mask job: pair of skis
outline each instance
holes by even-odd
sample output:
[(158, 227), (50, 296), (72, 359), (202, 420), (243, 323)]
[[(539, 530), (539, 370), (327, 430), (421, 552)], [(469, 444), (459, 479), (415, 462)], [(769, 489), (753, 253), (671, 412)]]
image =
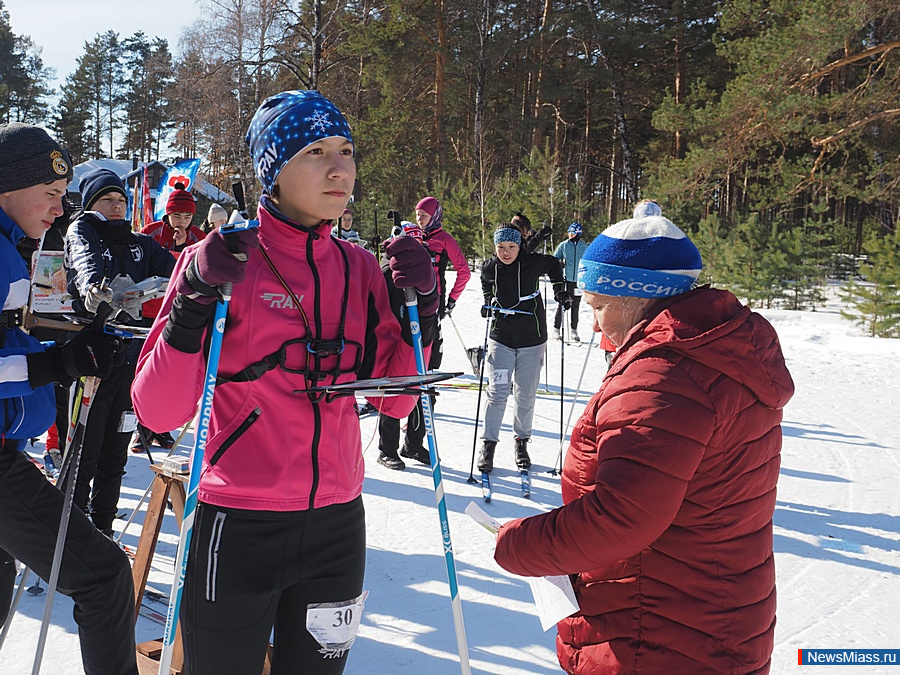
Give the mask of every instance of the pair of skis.
[[(529, 469), (520, 469), (519, 473), (520, 477), (520, 485), (523, 498), (530, 498), (531, 490), (531, 483)], [(492, 499), (492, 489), (490, 479), (490, 474), (486, 472), (482, 472), (481, 482), (482, 492), (482, 496), (485, 503), (490, 503)]]

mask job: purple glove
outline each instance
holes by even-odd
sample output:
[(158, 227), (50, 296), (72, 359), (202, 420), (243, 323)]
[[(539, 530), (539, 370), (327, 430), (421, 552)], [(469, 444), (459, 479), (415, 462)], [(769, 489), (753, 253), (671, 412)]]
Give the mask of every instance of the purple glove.
[(244, 280), (246, 273), (246, 263), (250, 250), (260, 248), (256, 229), (244, 230), (228, 235), (228, 240), (217, 228), (198, 244), (195, 255), (176, 282), (176, 291), (201, 303), (213, 303), (219, 296), (218, 287), (226, 283), (239, 283)]
[(392, 272), (392, 279), (396, 287), (403, 289), (413, 288), (421, 295), (427, 295), (434, 291), (436, 284), (436, 277), (430, 254), (423, 245), (412, 237), (397, 237), (386, 246), (385, 252), (389, 259), (389, 266)]

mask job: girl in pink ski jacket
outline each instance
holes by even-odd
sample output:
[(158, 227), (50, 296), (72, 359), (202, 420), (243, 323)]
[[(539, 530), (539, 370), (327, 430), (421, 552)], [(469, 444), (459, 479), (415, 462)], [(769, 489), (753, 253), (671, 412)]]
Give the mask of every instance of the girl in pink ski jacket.
[[(234, 282), (222, 349), (201, 479), (181, 617), (190, 673), (260, 673), (271, 629), (275, 628), (275, 671), (322, 674), (341, 673), (357, 630), (364, 597), (365, 527), (361, 493), (364, 470), (358, 419), (352, 395), (331, 400), (307, 390), (318, 385), (416, 372), (413, 348), (403, 340), (377, 260), (365, 250), (330, 236), (332, 221), (342, 214), (355, 181), (354, 145), (346, 121), (335, 106), (316, 92), (294, 91), (270, 97), (255, 114), (247, 139), (264, 193), (258, 210), (259, 230), (242, 231), (237, 249), (249, 257), (240, 263), (219, 230), (182, 253), (163, 305), (142, 352), (132, 393), (139, 420), (153, 430), (177, 428), (193, 417), (203, 384), (206, 359), (203, 344), (219, 285)], [(423, 324), (433, 323), (438, 304), (432, 263), (423, 245), (406, 237), (386, 248), (395, 286), (417, 288)], [(405, 416), (416, 402), (409, 396), (373, 401), (385, 415)], [(323, 604), (356, 618), (353, 625), (335, 630), (330, 612), (315, 614)]]

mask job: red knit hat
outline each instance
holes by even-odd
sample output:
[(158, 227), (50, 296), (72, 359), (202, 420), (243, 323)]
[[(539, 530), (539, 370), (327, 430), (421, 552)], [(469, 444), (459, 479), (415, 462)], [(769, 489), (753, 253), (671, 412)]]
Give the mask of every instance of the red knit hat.
[(185, 185), (179, 182), (175, 184), (175, 188), (170, 194), (167, 201), (165, 212), (167, 215), (173, 213), (189, 213), (194, 214), (196, 211), (196, 204), (194, 198), (189, 192), (185, 190)]
[(429, 196), (422, 199), (415, 207), (416, 210), (423, 210), (430, 216), (434, 216), (434, 215), (439, 205), (438, 199)]

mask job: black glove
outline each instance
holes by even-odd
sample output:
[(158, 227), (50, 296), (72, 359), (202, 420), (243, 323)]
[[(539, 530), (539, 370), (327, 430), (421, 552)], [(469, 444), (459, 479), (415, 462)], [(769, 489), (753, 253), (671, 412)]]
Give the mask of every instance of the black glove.
[(456, 300), (452, 299), (449, 299), (446, 304), (445, 309), (446, 316), (451, 316), (452, 312), (456, 305)]
[(102, 327), (91, 327), (78, 332), (71, 340), (63, 345), (52, 346), (43, 352), (38, 352), (27, 355), (28, 377), (32, 388), (37, 388), (51, 382), (66, 384), (77, 378), (84, 376), (95, 376), (101, 379), (107, 378), (113, 367), (123, 365), (125, 357), (125, 347), (122, 339), (105, 333)]
[(564, 310), (568, 311), (571, 307), (573, 303), (574, 299), (572, 293), (565, 289), (561, 289), (554, 293), (554, 298), (556, 302), (563, 306)]
[(552, 235), (552, 228), (548, 225), (544, 225), (535, 235), (535, 242), (541, 242), (546, 241), (550, 239)]
[(203, 345), (204, 336), (208, 326), (211, 322), (216, 310), (216, 305), (203, 299), (192, 299), (184, 295), (178, 294), (174, 299), (164, 328), (161, 336), (163, 340), (179, 351), (190, 354), (199, 353)]
[(489, 306), (482, 306), (481, 309), (481, 314), (482, 318), (488, 318), (492, 315), (493, 311), (493, 308)]

